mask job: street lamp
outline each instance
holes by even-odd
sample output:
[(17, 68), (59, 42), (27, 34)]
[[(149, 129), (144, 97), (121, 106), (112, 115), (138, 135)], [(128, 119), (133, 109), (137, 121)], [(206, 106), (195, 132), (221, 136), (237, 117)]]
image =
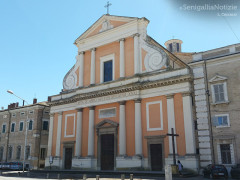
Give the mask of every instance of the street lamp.
[(22, 100), (23, 100), (23, 105), (24, 107), (24, 103), (25, 101), (28, 105), (29, 103), (27, 101), (20, 97), (15, 94), (14, 93), (12, 90), (7, 90), (8, 93), (13, 95), (17, 97)]
[[(27, 113), (26, 124), (25, 137), (24, 152), (23, 167), (23, 171), (24, 173), (25, 164), (26, 152), (27, 138), (28, 124), (30, 121), (28, 119), (28, 107), (27, 109)], [(27, 101), (20, 97), (14, 94), (14, 92), (10, 90), (7, 90), (8, 93), (12, 94), (22, 100), (23, 100), (23, 105), (24, 107), (24, 103), (25, 101), (28, 105)]]

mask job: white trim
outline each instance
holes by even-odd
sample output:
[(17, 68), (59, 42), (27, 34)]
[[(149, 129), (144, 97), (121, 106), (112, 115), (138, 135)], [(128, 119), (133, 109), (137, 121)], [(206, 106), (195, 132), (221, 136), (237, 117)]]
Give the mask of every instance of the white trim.
[[(24, 121), (21, 121), (19, 123), (19, 130), (18, 128), (19, 132), (22, 132), (24, 131)], [(22, 131), (20, 131), (20, 123), (22, 122), (23, 123), (23, 127)]]
[[(233, 143), (218, 143), (217, 146), (218, 162), (219, 164), (228, 165), (234, 165), (235, 164), (234, 149)], [(223, 164), (222, 161), (221, 150), (220, 145), (223, 144), (229, 144), (230, 148), (231, 162), (231, 164)]]
[(227, 117), (227, 119), (228, 125), (226, 126), (217, 125), (216, 128), (219, 128), (230, 127), (230, 125), (229, 114), (218, 114), (213, 116), (218, 117), (228, 116)]
[[(69, 114), (65, 115), (65, 124), (64, 133), (64, 137), (74, 137), (75, 135), (75, 113), (71, 113), (73, 114)], [(74, 119), (73, 126), (74, 124), (73, 129), (73, 134), (69, 135), (66, 134), (67, 128), (67, 123), (68, 117), (70, 117), (73, 116), (74, 117), (73, 121)]]
[[(163, 130), (163, 117), (162, 106), (162, 102), (161, 100), (159, 101), (150, 102), (146, 103), (146, 111), (147, 127), (147, 131), (152, 131)], [(149, 116), (150, 118), (149, 113), (149, 105), (153, 105), (154, 104), (160, 104), (160, 112), (159, 110), (160, 114), (160, 121), (161, 127), (157, 128), (150, 128), (149, 125), (150, 127)]]
[[(103, 118), (116, 117), (117, 112), (116, 111), (116, 107), (113, 107), (109, 108), (99, 109), (98, 119), (99, 118)], [(111, 116), (104, 117), (100, 117), (100, 115), (101, 111), (108, 110), (109, 109), (115, 109), (115, 115)]]
[(217, 75), (215, 76), (209, 80), (209, 83), (213, 83), (221, 81), (225, 81), (229, 78), (223, 76)]
[[(212, 83), (211, 85), (212, 99), (213, 103), (216, 104), (220, 104), (225, 102), (229, 102), (228, 99), (227, 85), (226, 80), (225, 82), (219, 83)], [(214, 85), (220, 85), (223, 84), (224, 96), (224, 101), (218, 102), (216, 102), (215, 93), (214, 89)]]
[(112, 69), (113, 67), (112, 72), (112, 81), (116, 80), (115, 79), (115, 54), (111, 54), (101, 57), (100, 58), (100, 83), (104, 83), (104, 65), (103, 67), (104, 62), (111, 61), (112, 59)]

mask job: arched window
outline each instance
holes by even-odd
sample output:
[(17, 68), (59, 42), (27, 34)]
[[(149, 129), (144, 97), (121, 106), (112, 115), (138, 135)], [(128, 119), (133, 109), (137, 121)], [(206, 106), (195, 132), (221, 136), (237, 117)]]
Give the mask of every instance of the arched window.
[(21, 146), (19, 146), (21, 145), (17, 146), (17, 150), (16, 159), (18, 159), (19, 160), (21, 156)]
[(4, 148), (2, 147), (0, 147), (0, 161), (4, 160), (3, 159), (3, 156)]
[(12, 146), (9, 146), (8, 151), (8, 158), (9, 160), (12, 159), (12, 150), (13, 150)]
[(28, 130), (32, 130), (33, 128), (33, 121), (31, 120), (29, 121)]

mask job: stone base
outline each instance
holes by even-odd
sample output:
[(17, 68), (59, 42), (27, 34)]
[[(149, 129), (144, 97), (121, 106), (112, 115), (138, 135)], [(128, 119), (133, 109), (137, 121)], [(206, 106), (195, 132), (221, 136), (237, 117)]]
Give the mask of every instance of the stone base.
[(50, 169), (50, 167), (51, 165), (51, 169), (54, 170), (58, 169), (62, 169), (62, 159), (59, 157), (54, 157), (53, 159), (53, 163), (50, 165), (49, 161), (49, 157), (48, 156), (45, 160), (45, 169)]
[[(198, 156), (193, 154), (194, 155), (192, 155), (188, 154), (190, 155), (180, 156), (176, 156), (176, 163), (179, 159), (183, 165), (184, 169), (185, 168), (191, 169), (197, 172), (199, 171), (199, 161)], [(170, 156), (167, 158), (165, 158), (165, 165), (169, 165), (173, 164), (173, 159), (172, 155), (168, 155)]]
[(116, 169), (120, 169), (135, 168), (142, 168), (142, 157), (140, 156), (126, 157), (128, 156), (118, 156), (116, 159)]
[(88, 169), (95, 170), (97, 169), (97, 160), (95, 158), (91, 157), (74, 157), (72, 160), (72, 169), (86, 169), (84, 170)]

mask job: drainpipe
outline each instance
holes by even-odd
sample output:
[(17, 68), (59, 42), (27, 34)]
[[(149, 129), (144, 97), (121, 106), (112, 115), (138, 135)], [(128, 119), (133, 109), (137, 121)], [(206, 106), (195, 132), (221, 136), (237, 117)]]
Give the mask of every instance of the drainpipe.
[(42, 133), (43, 121), (44, 111), (46, 107), (45, 105), (42, 111), (41, 123), (40, 130), (39, 146), (39, 148), (38, 161), (37, 166), (38, 164), (37, 168), (38, 170), (40, 165), (39, 162), (40, 164), (41, 150), (41, 145)]
[(8, 152), (9, 140), (10, 130), (11, 126), (10, 128), (11, 120), (11, 116), (12, 118), (10, 111), (8, 107), (9, 119), (8, 129), (7, 136), (7, 141), (6, 154), (6, 158), (5, 162), (9, 161), (8, 160)]
[(205, 75), (204, 80), (205, 78), (205, 83), (207, 98), (207, 102), (208, 112), (209, 118), (208, 116), (209, 121), (210, 129), (209, 127), (210, 132), (211, 146), (212, 146), (211, 151), (212, 149), (212, 161), (214, 165), (215, 163), (215, 154), (214, 147), (213, 132), (212, 125), (211, 110), (209, 97), (210, 97), (209, 89), (208, 84), (208, 77), (206, 64), (206, 60), (204, 60), (204, 69), (205, 73), (204, 73)]

